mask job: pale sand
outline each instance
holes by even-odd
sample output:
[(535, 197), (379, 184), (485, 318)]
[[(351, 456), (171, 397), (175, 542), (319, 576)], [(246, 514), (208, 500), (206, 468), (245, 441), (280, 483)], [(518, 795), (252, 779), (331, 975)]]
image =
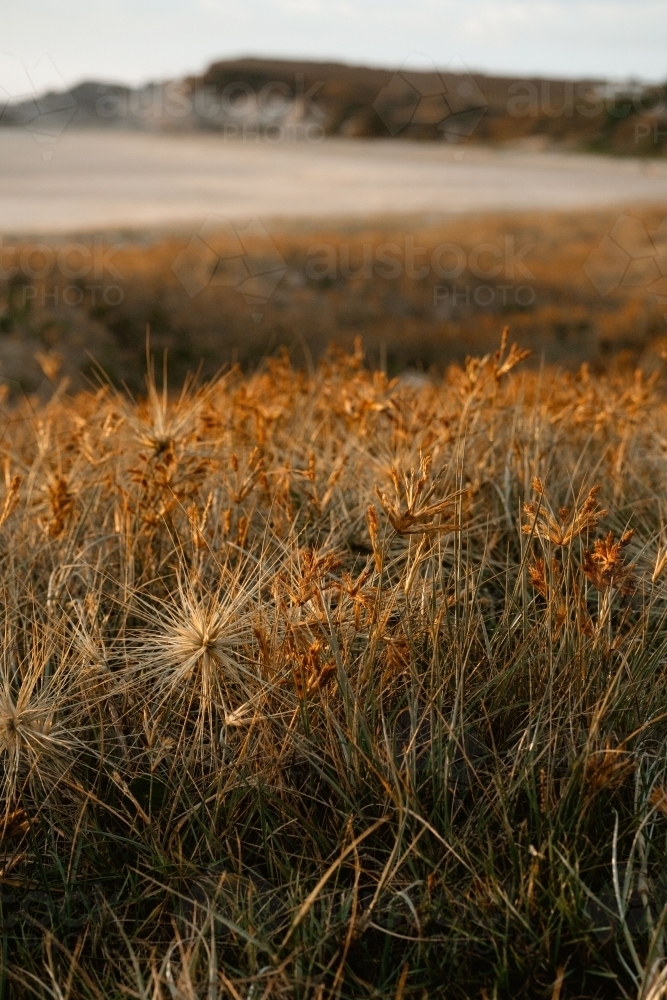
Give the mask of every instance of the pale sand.
[(141, 133), (66, 130), (55, 142), (39, 143), (26, 129), (0, 129), (0, 233), (25, 233), (199, 224), (211, 213), (232, 219), (360, 216), (427, 212), (441, 214), (478, 211), (593, 208), (667, 201), (667, 162), (461, 146), (392, 140), (373, 141), (336, 139), (314, 142), (226, 141), (218, 135), (169, 136)]

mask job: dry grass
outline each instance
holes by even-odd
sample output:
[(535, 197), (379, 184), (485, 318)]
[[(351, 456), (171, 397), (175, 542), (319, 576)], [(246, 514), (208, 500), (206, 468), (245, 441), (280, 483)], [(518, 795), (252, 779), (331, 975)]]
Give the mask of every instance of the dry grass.
[(665, 525), (666, 405), (657, 380), (517, 370), (522, 355), (503, 340), (500, 350), (420, 385), (366, 369), (361, 352), (331, 352), (309, 376), (278, 357), (250, 377), (234, 369), (206, 386), (188, 382), (177, 398), (159, 390), (153, 378), (137, 403), (109, 388), (22, 404), (5, 413), (0, 529), (2, 644), (0, 672), (2, 996), (112, 998), (427, 997), (629, 997), (656, 1000), (667, 995), (663, 927), (667, 904)]
[[(408, 368), (443, 373), (451, 362), (463, 364), (467, 354), (485, 354), (496, 349), (499, 329), (509, 323), (520, 347), (532, 350), (531, 366), (543, 361), (576, 370), (585, 362), (597, 373), (640, 367), (648, 374), (661, 367), (661, 352), (667, 348), (666, 307), (641, 284), (628, 283), (601, 297), (584, 270), (587, 258), (616, 224), (621, 208), (602, 211), (538, 212), (484, 214), (444, 220), (396, 217), (333, 222), (263, 222), (288, 270), (263, 306), (249, 306), (240, 292), (213, 273), (209, 253), (187, 250), (188, 267), (212, 281), (191, 299), (171, 269), (193, 234), (108, 233), (105, 247), (121, 247), (110, 257), (120, 279), (106, 271), (99, 279), (69, 280), (55, 271), (43, 280), (20, 276), (0, 282), (0, 374), (11, 392), (35, 390), (65, 374), (76, 389), (86, 386), (81, 373), (91, 373), (91, 355), (117, 383), (125, 382), (136, 392), (142, 392), (143, 348), (147, 324), (156, 350), (168, 349), (173, 387), (202, 362), (204, 375), (211, 378), (221, 365), (237, 362), (248, 372), (285, 346), (295, 365), (306, 367), (320, 360), (332, 339), (352, 351), (355, 336), (362, 335), (369, 363), (394, 375)], [(467, 265), (455, 279), (443, 279), (433, 270), (419, 278), (420, 268), (432, 261), (433, 250), (448, 243), (458, 247)], [(662, 205), (651, 208), (630, 207), (625, 212), (641, 221), (665, 261), (667, 232), (659, 229), (667, 211)], [(497, 259), (501, 270), (491, 278), (474, 273), (475, 248), (483, 247), (478, 263), (485, 273)], [(122, 301), (117, 305), (105, 304), (99, 287), (109, 284)], [(411, 278), (405, 247), (411, 240), (418, 249)], [(324, 244), (335, 265), (335, 276), (323, 275)], [(391, 278), (383, 253), (401, 264), (401, 273)], [(72, 241), (59, 237), (44, 241), (57, 251)], [(38, 252), (30, 259), (34, 268), (41, 268), (45, 259)], [(261, 253), (250, 262), (252, 271), (263, 269)], [(529, 275), (512, 263), (512, 253), (518, 254)], [(73, 238), (73, 242), (93, 246), (90, 235)], [(452, 268), (455, 257), (444, 253), (442, 267)], [(220, 252), (234, 252), (220, 235)]]

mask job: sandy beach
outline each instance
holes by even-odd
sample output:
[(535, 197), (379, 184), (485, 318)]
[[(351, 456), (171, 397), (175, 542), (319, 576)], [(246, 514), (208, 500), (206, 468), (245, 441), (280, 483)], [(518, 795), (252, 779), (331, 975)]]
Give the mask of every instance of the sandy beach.
[(366, 216), (376, 214), (424, 212), (446, 215), (465, 212), (540, 209), (577, 209), (659, 202), (667, 198), (667, 163), (527, 150), (495, 150), (472, 146), (461, 147), (394, 140), (329, 140), (308, 142), (226, 141), (219, 135), (168, 136), (135, 132), (67, 130), (54, 142), (40, 143), (27, 129), (4, 129), (0, 131), (0, 231), (7, 233), (53, 233), (100, 228), (188, 225), (214, 213), (231, 219)]

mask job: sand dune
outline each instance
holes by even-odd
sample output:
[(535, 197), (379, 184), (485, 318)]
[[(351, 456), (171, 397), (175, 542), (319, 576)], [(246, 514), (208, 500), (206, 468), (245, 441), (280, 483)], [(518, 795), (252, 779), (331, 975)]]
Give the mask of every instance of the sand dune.
[(168, 226), (200, 221), (212, 212), (229, 218), (339, 216), (418, 212), (449, 213), (519, 209), (566, 209), (664, 201), (667, 196), (667, 163), (519, 150), (497, 150), (385, 140), (329, 140), (308, 142), (226, 141), (220, 136), (169, 136), (140, 133), (68, 130), (54, 142), (40, 144), (27, 129), (0, 129), (0, 230), (6, 233), (57, 232), (123, 226)]

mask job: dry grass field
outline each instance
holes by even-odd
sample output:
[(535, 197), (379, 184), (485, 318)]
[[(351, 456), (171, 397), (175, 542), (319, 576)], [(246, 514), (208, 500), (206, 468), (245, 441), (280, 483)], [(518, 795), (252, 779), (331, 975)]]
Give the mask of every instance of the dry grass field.
[[(442, 374), (451, 362), (463, 363), (466, 355), (494, 351), (500, 329), (508, 322), (519, 345), (533, 352), (530, 364), (557, 364), (572, 370), (585, 361), (596, 372), (641, 368), (648, 374), (659, 368), (667, 337), (667, 205), (588, 211), (478, 214), (449, 218), (408, 217), (265, 223), (265, 239), (250, 239), (242, 261), (235, 234), (216, 230), (206, 246), (191, 232), (122, 232), (5, 242), (0, 260), (0, 375), (11, 393), (33, 392), (44, 384), (44, 372), (37, 359), (49, 355), (74, 388), (84, 386), (97, 362), (113, 380), (141, 392), (146, 327), (156, 351), (168, 350), (171, 381), (175, 387), (201, 363), (204, 377), (212, 377), (222, 365), (238, 362), (247, 372), (285, 346), (296, 365), (312, 369), (333, 339), (351, 351), (355, 337), (362, 335), (368, 361), (392, 376), (407, 368)], [(594, 285), (586, 264), (618, 224), (619, 217), (630, 219), (631, 230), (624, 241), (639, 257), (624, 275), (613, 275), (622, 251), (617, 244)], [(259, 299), (244, 295), (242, 281), (247, 272), (268, 278)]]
[(536, 369), (505, 336), (498, 351), (445, 368), (429, 380), (389, 376), (365, 361), (361, 349), (329, 351), (307, 371), (294, 368), (286, 355), (168, 394), (153, 374), (137, 402), (108, 383), (68, 396), (52, 365), (50, 399), (20, 398), (4, 410), (0, 529), (2, 644), (0, 691), (1, 812), (0, 831), (0, 995), (7, 997), (167, 1000), (290, 998), (662, 998), (666, 996), (667, 730), (667, 454), (665, 386), (657, 372)]

